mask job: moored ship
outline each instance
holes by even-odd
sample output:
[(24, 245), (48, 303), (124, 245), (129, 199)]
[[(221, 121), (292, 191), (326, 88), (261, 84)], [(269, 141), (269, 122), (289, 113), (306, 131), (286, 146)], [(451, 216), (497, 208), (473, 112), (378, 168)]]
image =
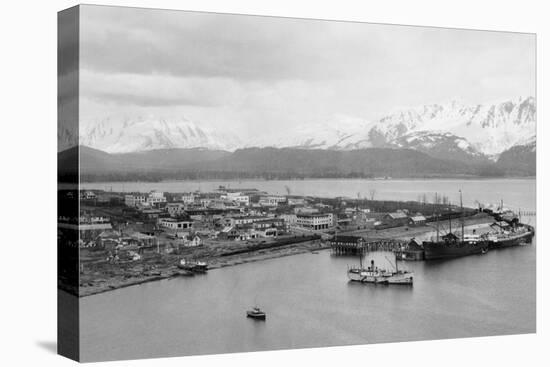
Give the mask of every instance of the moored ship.
[(352, 281), (364, 283), (387, 284), (394, 284), (413, 285), (413, 273), (406, 270), (398, 270), (396, 260), (396, 267), (395, 271), (390, 271), (376, 267), (373, 260), (371, 260), (371, 265), (364, 269), (362, 265), (358, 268), (352, 268), (348, 269), (348, 278)]
[(534, 227), (521, 223), (521, 210), (519, 210), (519, 216), (512, 210), (508, 208), (505, 208), (503, 200), (501, 200), (499, 205), (490, 205), (482, 210), (493, 216), (496, 222), (491, 225), (492, 230), (485, 235), (491, 249), (497, 249), (521, 245), (531, 243), (535, 233)]
[(452, 258), (485, 253), (489, 247), (489, 242), (478, 235), (464, 235), (460, 238), (453, 233), (449, 233), (444, 235), (441, 240), (431, 241), (424, 241), (423, 244), (425, 260), (443, 259)]
[(531, 243), (535, 233), (533, 227), (529, 225), (519, 223), (497, 222), (492, 226), (497, 228), (496, 231), (488, 233), (486, 237), (488, 242), (489, 248), (496, 249), (521, 245)]
[[(439, 235), (439, 222), (437, 222), (437, 237), (435, 241), (423, 241), (424, 255), (425, 260), (446, 259), (478, 254), (483, 254), (487, 252), (489, 247), (489, 242), (483, 237), (477, 234), (464, 234), (464, 221), (462, 216), (461, 223), (461, 233), (460, 237), (455, 234), (451, 231), (451, 221), (449, 221), (449, 232), (440, 238)], [(462, 199), (462, 192), (460, 191), (460, 203), (461, 209), (463, 212)]]

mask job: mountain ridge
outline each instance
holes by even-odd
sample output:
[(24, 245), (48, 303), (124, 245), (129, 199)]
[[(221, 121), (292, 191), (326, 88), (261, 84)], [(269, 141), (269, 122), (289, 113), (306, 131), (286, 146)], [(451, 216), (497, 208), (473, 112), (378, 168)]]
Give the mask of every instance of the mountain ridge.
[(494, 103), (469, 105), (455, 101), (442, 104), (432, 104), (398, 110), (372, 122), (352, 116), (338, 115), (318, 124), (306, 124), (282, 131), (280, 135), (274, 134), (246, 139), (241, 138), (230, 130), (224, 131), (209, 129), (183, 117), (176, 118), (141, 116), (134, 118), (107, 118), (96, 120), (86, 119), (81, 122), (79, 143), (111, 153), (125, 153), (163, 149), (187, 148), (203, 148), (213, 150), (233, 151), (244, 148), (259, 147), (340, 150), (354, 150), (368, 148), (397, 148), (417, 150), (432, 156), (467, 161), (472, 159), (479, 162), (497, 161), (501, 153), (515, 146), (521, 146), (536, 139), (536, 107), (534, 97), (519, 98)]
[[(502, 177), (506, 175), (533, 175), (531, 157), (525, 155), (525, 149), (533, 155), (533, 147), (522, 149), (515, 148), (504, 156), (500, 162), (472, 162), (435, 158), (425, 153), (411, 149), (379, 148), (368, 148), (352, 150), (297, 149), (293, 148), (243, 148), (233, 152), (202, 149), (165, 149), (140, 152), (112, 154), (84, 146), (78, 146), (58, 153), (58, 164), (61, 176), (72, 177), (79, 174), (82, 181), (155, 181), (167, 179), (237, 179), (246, 178), (269, 179), (336, 178), (369, 178), (382, 177), (411, 178), (474, 177)], [(519, 170), (515, 168), (515, 159), (522, 163)], [(64, 167), (69, 167), (69, 172), (64, 172)], [(79, 167), (70, 163), (80, 162)]]

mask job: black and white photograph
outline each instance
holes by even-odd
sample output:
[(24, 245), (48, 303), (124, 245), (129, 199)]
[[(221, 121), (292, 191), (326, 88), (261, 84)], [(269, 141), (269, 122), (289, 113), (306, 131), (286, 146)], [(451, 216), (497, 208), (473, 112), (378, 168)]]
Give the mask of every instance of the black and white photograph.
[(4, 2), (1, 13), (2, 70), (2, 239), (1, 366), (61, 367), (84, 363), (118, 367), (199, 365), (203, 367), (359, 366), (454, 367), (485, 366), (509, 367), (550, 365), (547, 350), (550, 343), (548, 225), (548, 138), (550, 27), (543, 2), (506, 0), (324, 1), (284, 0), (99, 0), (86, 4), (69, 0), (36, 1)]
[(532, 33), (507, 32), (107, 6), (82, 5), (59, 12), (58, 151), (58, 242), (60, 303), (78, 305), (76, 358), (85, 362), (367, 344), (536, 333), (536, 160), (537, 138), (536, 73), (536, 36)]

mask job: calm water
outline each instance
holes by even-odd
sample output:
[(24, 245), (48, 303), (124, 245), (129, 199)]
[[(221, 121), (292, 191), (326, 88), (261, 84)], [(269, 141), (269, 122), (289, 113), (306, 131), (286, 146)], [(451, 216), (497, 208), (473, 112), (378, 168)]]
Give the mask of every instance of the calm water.
[(82, 183), (81, 187), (88, 189), (99, 189), (126, 192), (138, 191), (143, 192), (154, 190), (169, 192), (185, 192), (198, 190), (205, 191), (213, 190), (222, 185), (233, 188), (255, 188), (273, 194), (286, 194), (286, 187), (291, 188), (291, 194), (327, 197), (346, 196), (356, 199), (358, 193), (364, 198), (370, 198), (370, 190), (375, 190), (375, 199), (403, 200), (418, 200), (424, 193), (431, 202), (435, 192), (447, 195), (452, 202), (458, 203), (459, 199), (458, 190), (462, 189), (464, 198), (464, 205), (475, 205), (476, 200), (483, 203), (498, 203), (502, 198), (507, 206), (525, 209), (526, 205), (535, 206), (535, 179), (469, 180), (335, 180), (320, 179), (316, 180), (268, 181), (261, 180), (239, 181), (182, 181), (148, 182), (114, 182)]
[[(416, 273), (414, 287), (362, 285), (347, 282), (346, 267), (355, 263), (356, 259), (331, 256), (329, 252), (298, 255), (214, 270), (203, 276), (165, 280), (122, 289), (81, 299), (81, 355), (84, 360), (103, 360), (123, 358), (137, 358), (322, 346), (525, 333), (535, 332), (535, 270), (536, 248), (534, 244), (526, 246), (493, 251), (487, 254), (440, 262), (416, 262), (400, 263)], [(505, 201), (526, 210), (535, 210), (535, 180), (440, 181), (391, 181), (382, 183), (367, 181), (368, 185), (376, 184), (380, 195), (395, 191), (398, 198), (414, 199), (422, 189), (451, 195), (459, 189), (495, 201), (503, 197)], [(327, 181), (293, 182), (293, 190), (311, 188), (309, 194), (326, 194), (353, 189), (366, 183), (362, 181)], [(265, 322), (255, 322), (245, 317), (245, 310), (256, 303), (265, 308), (269, 319)], [(284, 189), (285, 182), (268, 182), (241, 183), (270, 191), (259, 183)], [(377, 263), (386, 266), (389, 254), (375, 253)], [(179, 191), (157, 186), (160, 190)], [(405, 189), (397, 194), (398, 187)]]

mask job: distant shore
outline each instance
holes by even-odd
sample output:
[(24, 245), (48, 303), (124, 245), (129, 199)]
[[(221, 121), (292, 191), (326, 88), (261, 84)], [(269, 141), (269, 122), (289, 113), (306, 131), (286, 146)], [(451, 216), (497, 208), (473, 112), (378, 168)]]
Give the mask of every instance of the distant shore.
[(250, 182), (259, 182), (272, 181), (276, 182), (283, 181), (316, 181), (320, 180), (327, 181), (339, 181), (343, 180), (350, 181), (423, 181), (440, 180), (444, 181), (463, 180), (481, 180), (485, 181), (496, 180), (535, 180), (537, 176), (486, 176), (464, 175), (458, 175), (454, 176), (441, 176), (419, 177), (406, 177), (378, 178), (338, 177), (340, 178), (329, 177), (325, 178), (321, 177), (289, 178), (273, 178), (269, 179), (261, 178), (247, 178), (243, 179), (235, 178), (221, 178), (217, 179), (213, 178), (197, 179), (171, 179), (149, 180), (110, 180), (106, 181), (102, 180), (82, 180), (79, 184), (105, 184), (138, 183), (166, 183), (189, 182), (193, 183), (208, 182), (237, 182), (241, 181)]

